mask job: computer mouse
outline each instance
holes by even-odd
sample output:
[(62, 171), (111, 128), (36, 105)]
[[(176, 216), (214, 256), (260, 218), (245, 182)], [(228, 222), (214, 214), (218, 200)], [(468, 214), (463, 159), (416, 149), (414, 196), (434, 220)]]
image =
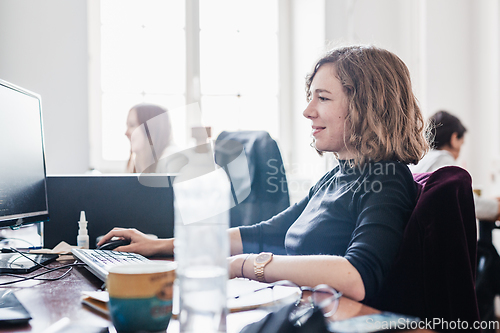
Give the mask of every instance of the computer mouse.
[(96, 248), (98, 250), (112, 250), (120, 246), (130, 245), (130, 240), (124, 239), (119, 239), (117, 240), (112, 240), (107, 242)]

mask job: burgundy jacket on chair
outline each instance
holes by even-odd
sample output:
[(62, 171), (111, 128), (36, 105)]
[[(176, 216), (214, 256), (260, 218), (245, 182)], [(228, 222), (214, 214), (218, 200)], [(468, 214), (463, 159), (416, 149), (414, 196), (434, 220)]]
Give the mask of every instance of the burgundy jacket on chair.
[(458, 320), (467, 321), (470, 332), (474, 321), (479, 321), (479, 317), (475, 289), (476, 259), (477, 244), (474, 206), (470, 175), (467, 171), (458, 167), (450, 166), (439, 169), (432, 173), (414, 174), (414, 178), (419, 187), (419, 192), (416, 205), (405, 230), (401, 247), (393, 267), (376, 299), (365, 300), (365, 303), (379, 309), (418, 317), (423, 320), (431, 321), (435, 318), (453, 323), (432, 328), (441, 332), (452, 331), (451, 326), (456, 324)]

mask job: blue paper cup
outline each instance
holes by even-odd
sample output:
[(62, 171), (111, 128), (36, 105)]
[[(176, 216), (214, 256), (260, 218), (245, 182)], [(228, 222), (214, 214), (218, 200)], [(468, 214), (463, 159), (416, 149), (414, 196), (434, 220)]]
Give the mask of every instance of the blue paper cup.
[(111, 268), (106, 282), (106, 286), (109, 294), (109, 302), (108, 306), (113, 324), (118, 332), (133, 332), (146, 331), (150, 332), (165, 331), (172, 315), (172, 303), (173, 283), (175, 279), (175, 270), (176, 264), (172, 262), (155, 262), (151, 263), (130, 264), (117, 266)]

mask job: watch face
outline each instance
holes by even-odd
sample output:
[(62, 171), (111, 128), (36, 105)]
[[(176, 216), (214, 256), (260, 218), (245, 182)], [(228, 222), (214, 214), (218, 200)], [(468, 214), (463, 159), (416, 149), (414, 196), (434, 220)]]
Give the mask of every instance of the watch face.
[(264, 263), (270, 260), (271, 258), (271, 254), (269, 253), (262, 253), (258, 255), (255, 260), (255, 263), (259, 264)]

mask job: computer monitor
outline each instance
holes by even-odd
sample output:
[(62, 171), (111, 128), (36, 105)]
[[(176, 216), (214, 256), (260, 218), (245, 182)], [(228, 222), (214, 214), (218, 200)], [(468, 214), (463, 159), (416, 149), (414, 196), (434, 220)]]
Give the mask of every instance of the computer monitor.
[(49, 213), (47, 195), (46, 174), (42, 122), (42, 110), (41, 97), (34, 93), (4, 81), (0, 79), (0, 228), (7, 227), (17, 227), (22, 225), (49, 220)]

